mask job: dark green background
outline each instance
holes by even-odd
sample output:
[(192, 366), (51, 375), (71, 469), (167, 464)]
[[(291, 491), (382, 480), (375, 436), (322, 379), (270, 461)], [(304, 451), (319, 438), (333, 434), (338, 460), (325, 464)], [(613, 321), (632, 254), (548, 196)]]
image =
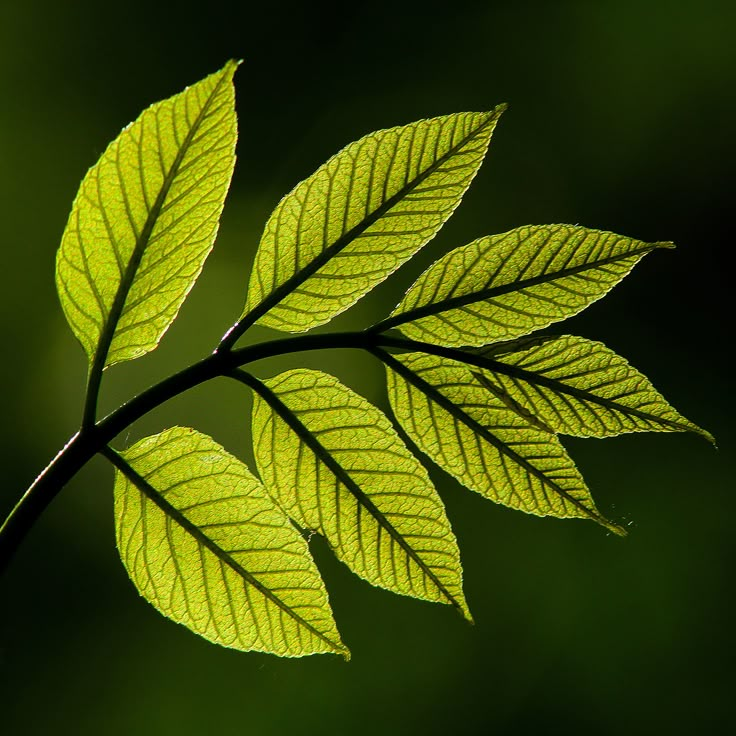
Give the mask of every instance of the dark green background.
[[(109, 372), (103, 405), (110, 408), (153, 380), (208, 352), (239, 311), (261, 226), (280, 196), (346, 143), (372, 130), (445, 113), (510, 102), (482, 171), (450, 224), (410, 265), (336, 324), (354, 327), (385, 313), (416, 274), (444, 251), (479, 236), (530, 223), (571, 222), (652, 240), (675, 240), (679, 250), (653, 253), (616, 291), (559, 329), (603, 341), (645, 372), (683, 413), (718, 436), (719, 452), (694, 435), (642, 435), (568, 443), (602, 510), (630, 527), (630, 538), (616, 539), (591, 523), (539, 519), (494, 506), (435, 473), (463, 554), (466, 590), (477, 624), (470, 628), (450, 610), (371, 589), (316, 547), (341, 631), (354, 656), (350, 665), (333, 656), (285, 660), (218, 649), (159, 616), (137, 596), (116, 556), (112, 529), (110, 468), (93, 461), (65, 490), (34, 529), (0, 583), (0, 730), (4, 734), (382, 734), (717, 734), (733, 721), (734, 663), (732, 596), (733, 544), (732, 311), (724, 253), (731, 247), (736, 99), (736, 3), (668, 1), (350, 3), (336, 10), (317, 3), (186, 3), (6, 0), (0, 4), (0, 215), (2, 327), (2, 511), (7, 509), (78, 425), (86, 365), (58, 307), (53, 278), (53, 258), (79, 180), (121, 128), (146, 106), (213, 72), (232, 56), (246, 59), (236, 77), (240, 123), (238, 163), (217, 246), (197, 287), (157, 353)], [(141, 421), (119, 444), (176, 423), (193, 425), (247, 458), (247, 398), (226, 383), (201, 388)], [(363, 357), (334, 354), (310, 358), (379, 403), (383, 402), (381, 369)]]

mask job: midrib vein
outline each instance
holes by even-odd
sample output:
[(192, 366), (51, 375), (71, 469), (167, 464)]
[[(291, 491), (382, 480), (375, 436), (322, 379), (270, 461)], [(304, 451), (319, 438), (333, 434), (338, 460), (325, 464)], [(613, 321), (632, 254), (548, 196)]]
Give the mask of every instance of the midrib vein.
[(571, 495), (537, 468), (494, 435), (486, 428), (447, 398), (433, 386), (380, 348), (375, 348), (371, 350), (383, 362), (406, 381), (414, 386), (451, 415), (484, 439), (492, 446), (539, 480), (546, 486), (580, 510), (588, 517), (596, 521), (607, 528), (620, 534), (623, 530), (592, 509)]
[(271, 389), (254, 377), (239, 370), (230, 375), (254, 389), (298, 437), (348, 490), (355, 498), (359, 505), (369, 512), (380, 528), (384, 529), (399, 546), (431, 581), (448, 601), (452, 605), (462, 613), (463, 607), (431, 569), (422, 559), (347, 472), (296, 415)]
[(172, 519), (188, 533), (200, 544), (216, 555), (218, 559), (239, 575), (245, 581), (299, 624), (337, 651), (344, 652), (345, 647), (331, 640), (298, 614), (236, 561), (227, 551), (223, 549), (205, 534), (182, 513), (170, 503), (154, 488), (119, 454), (107, 445), (100, 451), (129, 481), (167, 516)]
[(149, 212), (141, 232), (136, 239), (136, 244), (118, 288), (103, 331), (95, 358), (95, 364), (105, 362), (115, 334), (115, 329), (124, 309), (126, 300), (134, 282), (136, 274), (168, 194), (195, 136), (208, 114), (213, 101), (216, 97), (227, 75), (223, 74), (217, 82), (188, 131), (180, 146)]
[(489, 117), (485, 122), (455, 145), (412, 180), (408, 182), (397, 192), (389, 198), (385, 200), (359, 223), (339, 237), (335, 242), (323, 250), (299, 271), (275, 289), (243, 319), (242, 324), (245, 328), (256, 322), (263, 315), (278, 304), (287, 296), (348, 245), (373, 225), (387, 212), (459, 151), (499, 118), (495, 110), (489, 113)]
[(540, 284), (549, 283), (590, 270), (614, 263), (646, 254), (659, 247), (665, 247), (659, 244), (652, 244), (644, 247), (591, 262), (549, 273), (543, 273), (534, 277), (474, 291), (464, 295), (449, 298), (430, 304), (414, 308), (387, 319), (375, 326), (371, 331), (386, 330), (406, 323), (478, 302), (520, 291)]

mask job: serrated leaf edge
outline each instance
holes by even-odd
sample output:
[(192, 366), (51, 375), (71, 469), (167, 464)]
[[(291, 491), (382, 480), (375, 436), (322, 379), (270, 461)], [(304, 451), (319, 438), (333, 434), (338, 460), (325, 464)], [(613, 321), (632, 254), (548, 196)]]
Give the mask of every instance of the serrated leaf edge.
[(500, 440), (485, 427), (468, 415), (438, 391), (430, 384), (401, 363), (388, 353), (380, 348), (372, 348), (371, 352), (389, 368), (406, 381), (425, 394), (428, 398), (450, 414), (454, 418), (460, 421), (500, 452), (509, 458), (555, 493), (577, 508), (587, 517), (619, 536), (626, 536), (627, 532), (623, 527), (610, 521), (596, 510), (590, 508), (558, 486), (555, 482)]
[[(256, 322), (304, 282), (378, 220), (451, 157), (489, 127), (495, 127), (502, 113), (507, 109), (507, 104), (500, 104), (488, 112), (488, 118), (471, 133), (464, 138), (393, 195), (384, 201), (372, 212), (347, 232), (340, 236), (333, 244), (326, 248), (300, 270), (272, 291), (258, 304), (242, 317), (228, 332), (223, 339), (223, 346), (231, 346), (246, 329)], [(332, 155), (323, 166), (324, 168), (343, 151)], [(289, 192), (280, 201), (274, 211), (293, 193)], [(448, 219), (460, 204), (459, 200), (450, 211)], [(308, 178), (296, 185), (295, 189), (308, 180)], [(379, 130), (373, 134), (384, 132)]]
[(318, 439), (282, 401), (270, 388), (253, 376), (239, 369), (229, 375), (254, 390), (289, 427), (299, 438), (346, 488), (376, 521), (383, 528), (435, 586), (447, 600), (463, 617), (472, 622), (472, 619), (466, 607), (453, 596), (432, 570), (406, 541), (341, 465), (334, 458)]
[(205, 547), (244, 580), (291, 618), (333, 649), (337, 653), (349, 661), (350, 655), (349, 650), (341, 643), (334, 642), (295, 612), (277, 596), (259, 581), (205, 534), (182, 513), (171, 504), (142, 476), (131, 466), (123, 456), (107, 445), (100, 451), (130, 482), (165, 514), (177, 523), (201, 545)]
[[(399, 312), (403, 299), (396, 307), (388, 318), (371, 329), (375, 331), (384, 331), (431, 316), (471, 304), (515, 292), (544, 283), (548, 283), (607, 265), (643, 256), (657, 249), (675, 249), (674, 243), (664, 241), (649, 244), (620, 255), (613, 256), (557, 271), (488, 288), (460, 296), (446, 298), (440, 301), (414, 308), (406, 312)], [(446, 256), (445, 255), (424, 271), (406, 293), (408, 295), (417, 283)], [(603, 297), (605, 293), (593, 299), (596, 301)], [(468, 244), (478, 243), (482, 238)]]

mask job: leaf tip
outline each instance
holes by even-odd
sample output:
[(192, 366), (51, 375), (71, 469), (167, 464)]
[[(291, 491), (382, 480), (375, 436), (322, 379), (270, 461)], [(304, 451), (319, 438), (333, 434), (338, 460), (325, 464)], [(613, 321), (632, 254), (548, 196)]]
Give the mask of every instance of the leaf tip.
[(224, 74), (232, 78), (239, 66), (243, 63), (242, 59), (231, 58), (227, 61), (222, 70)]
[(670, 249), (677, 249), (675, 243), (671, 241), (658, 241), (653, 244), (655, 248)]
[(712, 445), (714, 449), (719, 450), (715, 437), (711, 433), (704, 429), (696, 425), (694, 425), (693, 431), (702, 437)]
[(470, 611), (466, 600), (462, 591), (458, 597), (453, 596), (448, 602), (452, 605), (461, 617), (467, 622), (472, 625), (474, 625), (474, 619)]
[(500, 103), (491, 109), (485, 114), (487, 117), (486, 121), (486, 125), (491, 124), (495, 127), (496, 124), (502, 115), (508, 108), (508, 103)]
[(606, 519), (602, 519), (598, 522), (615, 535), (623, 538), (628, 536), (628, 531), (622, 526)]
[(714, 435), (705, 429), (691, 422), (685, 418), (680, 417), (681, 421), (673, 425), (673, 428), (680, 431), (687, 431), (698, 435), (704, 439), (716, 449), (719, 449)]

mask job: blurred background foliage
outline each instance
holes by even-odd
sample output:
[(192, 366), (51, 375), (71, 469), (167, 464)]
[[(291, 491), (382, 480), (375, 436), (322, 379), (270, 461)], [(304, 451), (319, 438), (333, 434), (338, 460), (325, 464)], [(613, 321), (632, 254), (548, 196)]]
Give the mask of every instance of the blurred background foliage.
[[(109, 370), (102, 403), (107, 410), (160, 377), (208, 352), (237, 315), (261, 227), (278, 199), (340, 147), (370, 131), (444, 113), (510, 103), (481, 174), (441, 235), (393, 279), (334, 324), (356, 327), (385, 314), (416, 274), (448, 248), (523, 224), (569, 221), (645, 239), (676, 241), (679, 250), (652, 254), (608, 297), (557, 330), (603, 341), (641, 369), (683, 414), (716, 434), (719, 452), (695, 436), (654, 435), (567, 442), (604, 513), (631, 526), (628, 540), (613, 538), (591, 523), (542, 520), (494, 506), (434, 472), (460, 543), (474, 627), (464, 624), (451, 610), (373, 590), (334, 561), (318, 541), (315, 546), (344, 639), (354, 654), (350, 665), (330, 656), (291, 661), (218, 649), (163, 619), (134, 593), (114, 549), (110, 468), (93, 461), (58, 498), (26, 541), (0, 585), (0, 720), (3, 734), (386, 734), (713, 734), (733, 719), (733, 406), (730, 346), (733, 280), (722, 259), (731, 242), (736, 104), (736, 4), (727, 0), (566, 0), (543, 2), (443, 2), (299, 3), (3, 0), (0, 4), (0, 191), (2, 258), (2, 512), (6, 511), (78, 425), (86, 363), (58, 308), (53, 278), (53, 258), (79, 181), (114, 136), (148, 104), (179, 91), (236, 56), (245, 60), (236, 77), (240, 131), (236, 172), (215, 251), (179, 319), (152, 356)], [(247, 396), (224, 381), (199, 388), (140, 421), (118, 445), (173, 424), (193, 425), (248, 459)], [(335, 352), (301, 361), (334, 372), (380, 405), (384, 403), (382, 370), (364, 357)], [(259, 369), (262, 376), (287, 365), (275, 360)]]

